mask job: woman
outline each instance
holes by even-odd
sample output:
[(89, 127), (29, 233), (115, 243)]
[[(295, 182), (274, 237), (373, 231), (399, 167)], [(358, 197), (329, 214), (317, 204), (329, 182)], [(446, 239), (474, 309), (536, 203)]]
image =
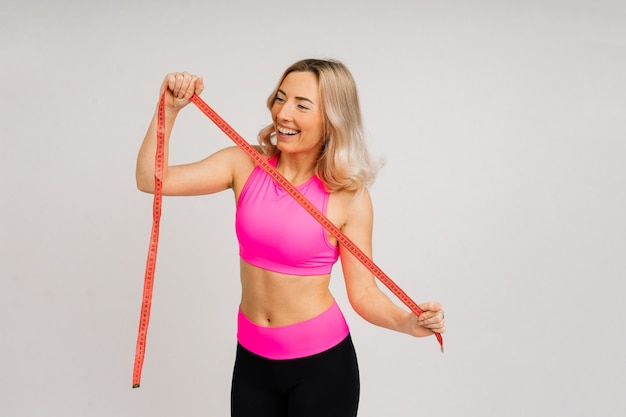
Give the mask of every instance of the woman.
[[(399, 307), (380, 291), (371, 273), (288, 194), (277, 185), (238, 147), (228, 147), (198, 162), (179, 166), (164, 166), (163, 195), (201, 195), (232, 189), (236, 200), (236, 231), (239, 242), (242, 293), (238, 321), (238, 341), (231, 396), (232, 417), (297, 416), (356, 416), (359, 396), (359, 379), (357, 362), (348, 327), (329, 289), (330, 273), (333, 265), (340, 256), (349, 302), (359, 315), (373, 324), (418, 337), (445, 332), (442, 307), (436, 301), (419, 305), (425, 312), (419, 317)], [(374, 180), (375, 170), (364, 143), (356, 85), (348, 69), (338, 61), (307, 59), (295, 63), (285, 71), (268, 100), (272, 123), (260, 132), (258, 150), (364, 252), (371, 257), (373, 212), (367, 186)], [(165, 95), (165, 161), (171, 130), (178, 112), (189, 103), (190, 97), (203, 91), (203, 79), (187, 73), (171, 73), (166, 76), (160, 91)], [(153, 193), (157, 117), (155, 113), (139, 152), (136, 174), (138, 189)]]

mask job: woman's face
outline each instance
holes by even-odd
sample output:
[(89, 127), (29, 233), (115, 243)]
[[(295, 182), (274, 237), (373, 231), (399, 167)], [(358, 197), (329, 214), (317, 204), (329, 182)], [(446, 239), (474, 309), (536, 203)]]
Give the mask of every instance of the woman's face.
[(318, 90), (318, 82), (315, 74), (310, 72), (291, 72), (285, 78), (279, 87), (271, 109), (272, 117), (276, 133), (276, 145), (281, 152), (298, 153), (319, 152), (324, 139), (323, 117)]

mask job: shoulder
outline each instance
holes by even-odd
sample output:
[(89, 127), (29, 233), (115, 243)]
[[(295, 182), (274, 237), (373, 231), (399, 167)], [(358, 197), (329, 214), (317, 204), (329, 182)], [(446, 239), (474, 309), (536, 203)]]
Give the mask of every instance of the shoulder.
[(363, 226), (371, 225), (373, 218), (373, 209), (369, 189), (365, 188), (361, 191), (347, 191), (343, 190), (330, 192), (328, 212), (334, 217), (332, 219), (337, 226), (343, 229), (356, 225)]
[(243, 150), (237, 146), (230, 146), (220, 150), (215, 154), (220, 154), (222, 158), (226, 158), (234, 162), (243, 162), (246, 160), (251, 160)]
[(345, 207), (350, 210), (360, 210), (364, 208), (371, 207), (371, 198), (370, 193), (367, 187), (366, 187), (359, 191), (354, 191), (342, 190), (334, 191), (330, 193), (331, 198), (335, 199), (339, 202)]
[(241, 171), (245, 171), (254, 167), (254, 163), (252, 160), (243, 150), (236, 146), (231, 146), (220, 150), (208, 158), (218, 161), (223, 165), (228, 165), (235, 176)]
[[(224, 149), (220, 152), (224, 152), (224, 157), (228, 159), (233, 173), (233, 186), (235, 193), (237, 196), (245, 184), (256, 165), (256, 164), (253, 160), (247, 153), (237, 146), (233, 146)], [(260, 154), (261, 150), (259, 146), (253, 146)]]
[[(238, 146), (229, 146), (231, 147), (224, 148), (219, 152), (224, 154), (224, 156), (230, 159), (234, 163), (245, 165), (249, 165), (254, 166), (255, 164), (252, 158), (242, 149)], [(262, 148), (259, 146), (252, 146), (259, 154), (266, 158), (263, 154)]]

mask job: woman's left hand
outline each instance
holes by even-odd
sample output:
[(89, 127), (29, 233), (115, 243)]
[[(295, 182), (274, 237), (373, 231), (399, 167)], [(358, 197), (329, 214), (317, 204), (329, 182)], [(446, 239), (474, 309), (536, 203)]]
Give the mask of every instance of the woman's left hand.
[(444, 311), (441, 305), (437, 302), (428, 302), (422, 304), (419, 306), (424, 312), (418, 317), (413, 314), (414, 323), (418, 326), (428, 329), (436, 333), (444, 333), (446, 329), (445, 324)]

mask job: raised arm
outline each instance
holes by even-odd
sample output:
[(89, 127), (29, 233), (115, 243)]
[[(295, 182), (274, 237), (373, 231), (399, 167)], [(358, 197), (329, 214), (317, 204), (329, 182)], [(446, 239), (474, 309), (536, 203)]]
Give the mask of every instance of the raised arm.
[[(163, 195), (193, 195), (208, 194), (224, 190), (232, 186), (233, 180), (233, 172), (242, 154), (233, 148), (227, 148), (212, 155), (200, 161), (184, 165), (170, 166), (168, 162), (168, 152), (171, 133), (179, 111), (190, 103), (190, 99), (193, 94), (200, 94), (204, 89), (204, 84), (202, 78), (188, 73), (168, 73), (161, 86), (160, 93), (165, 95), (165, 137), (163, 179)], [(154, 164), (156, 149), (156, 135), (158, 119), (158, 114), (156, 108), (138, 154), (136, 169), (136, 182), (139, 190), (150, 193), (154, 193)]]
[[(428, 336), (436, 332), (441, 333), (445, 332), (445, 322), (441, 305), (436, 302), (430, 302), (419, 305), (425, 312), (418, 318), (411, 312), (399, 307), (379, 289), (375, 278), (368, 269), (361, 264), (349, 251), (340, 246), (340, 253), (342, 266), (348, 297), (353, 309), (363, 318), (372, 324), (418, 337)], [(367, 255), (371, 258), (372, 254), (372, 239), (373, 211), (369, 193), (366, 191), (351, 200), (347, 220), (342, 231)]]

